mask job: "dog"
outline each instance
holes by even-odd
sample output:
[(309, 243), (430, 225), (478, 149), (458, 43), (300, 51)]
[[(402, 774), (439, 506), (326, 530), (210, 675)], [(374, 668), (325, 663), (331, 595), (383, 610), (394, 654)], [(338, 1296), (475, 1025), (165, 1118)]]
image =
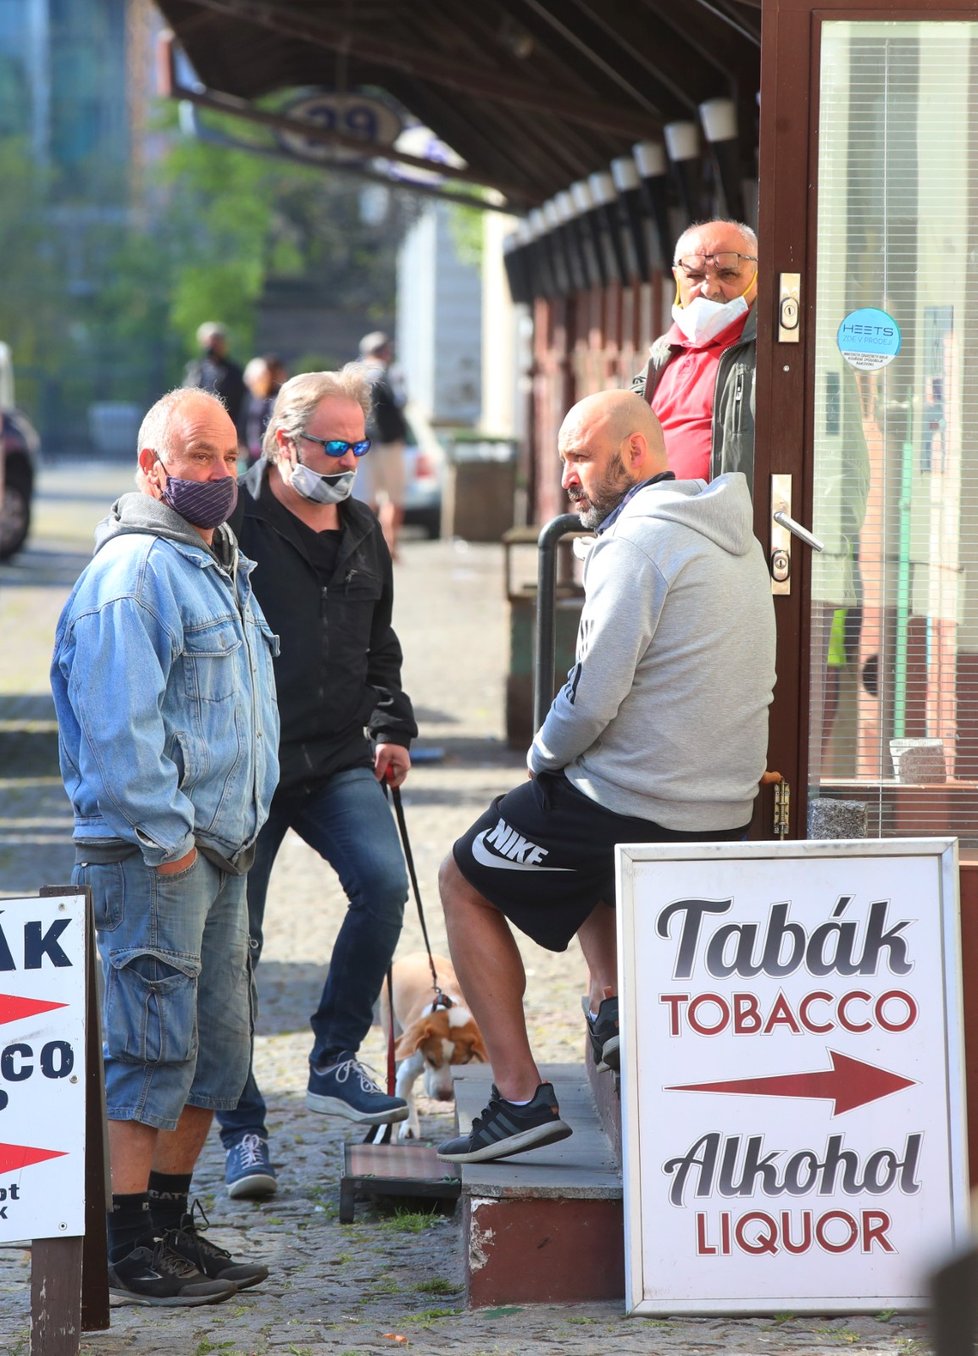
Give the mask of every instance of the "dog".
[[(454, 1093), (451, 1066), (477, 1062), (488, 1062), (488, 1054), (481, 1034), (465, 1002), (456, 976), (449, 960), (439, 954), (432, 957), (440, 989), (451, 1002), (449, 1007), (436, 1006), (431, 970), (427, 953), (417, 951), (394, 961), (392, 969), (396, 1073), (396, 1094), (408, 1103), (408, 1118), (398, 1126), (398, 1139), (420, 1138), (420, 1125), (413, 1087), (423, 1071), (425, 1092), (430, 1098), (441, 1101), (453, 1101)], [(377, 1022), (385, 1032), (391, 1031), (387, 987), (385, 982), (377, 1008)]]

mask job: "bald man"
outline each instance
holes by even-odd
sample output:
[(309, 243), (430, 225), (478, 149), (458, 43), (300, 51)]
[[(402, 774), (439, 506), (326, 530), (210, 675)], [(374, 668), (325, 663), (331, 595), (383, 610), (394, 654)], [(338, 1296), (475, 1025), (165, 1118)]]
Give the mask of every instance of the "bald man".
[(711, 479), (724, 472), (741, 471), (753, 481), (758, 254), (758, 238), (745, 222), (713, 220), (688, 226), (675, 245), (673, 271), (676, 287), (672, 327), (652, 343), (648, 364), (631, 385), (650, 405), (662, 424), (670, 466), (679, 478)]
[(584, 525), (597, 533), (584, 567), (585, 596), (575, 661), (528, 753), (529, 780), (496, 801), (454, 846), (441, 871), (440, 884), (453, 963), (469, 1005), (485, 1037), (495, 1081), (490, 1103), (468, 1133), (439, 1146), (439, 1157), (454, 1162), (488, 1162), (565, 1138), (572, 1129), (561, 1119), (553, 1088), (542, 1081), (527, 1038), (523, 1003), (526, 976), (511, 924), (548, 949), (561, 952), (577, 934), (590, 973), (584, 1013), (599, 1068), (619, 1066), (614, 871), (616, 843), (736, 840), (745, 836), (766, 758), (769, 707), (774, 683), (775, 627), (770, 585), (762, 548), (753, 535), (751, 499), (743, 473), (723, 474), (707, 486), (700, 480), (678, 481), (669, 469), (659, 421), (639, 393), (608, 391), (588, 397), (569, 411), (558, 436), (563, 485)]

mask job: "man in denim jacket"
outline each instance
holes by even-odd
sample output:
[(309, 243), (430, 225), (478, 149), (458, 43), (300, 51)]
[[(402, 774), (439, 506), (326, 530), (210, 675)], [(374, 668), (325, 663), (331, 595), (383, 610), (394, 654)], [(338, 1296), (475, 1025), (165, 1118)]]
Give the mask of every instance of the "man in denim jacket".
[(276, 644), (250, 588), (251, 569), (225, 524), (236, 499), (237, 432), (220, 399), (202, 391), (182, 389), (165, 396), (149, 411), (139, 432), (137, 492), (122, 496), (98, 530), (95, 556), (77, 581), (58, 624), (52, 672), (62, 774), (74, 810), (75, 882), (91, 887), (104, 978), (105, 1069), (113, 1198), (109, 1221), (110, 1290), (121, 1302), (155, 1305), (212, 1304), (266, 1278), (267, 1267), (236, 1261), (201, 1235), (187, 1206), (191, 1176), (215, 1110), (234, 1106), (248, 1074), (252, 1020), (245, 876), (276, 785), (279, 724), (271, 661)]

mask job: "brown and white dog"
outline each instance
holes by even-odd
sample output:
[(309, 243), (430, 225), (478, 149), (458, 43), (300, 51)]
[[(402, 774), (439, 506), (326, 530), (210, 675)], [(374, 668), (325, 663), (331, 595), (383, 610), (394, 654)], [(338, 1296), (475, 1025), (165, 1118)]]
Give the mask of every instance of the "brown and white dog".
[[(451, 1008), (436, 1007), (432, 977), (427, 952), (416, 952), (395, 960), (392, 970), (395, 1044), (395, 1056), (397, 1060), (396, 1094), (408, 1103), (408, 1118), (398, 1126), (398, 1139), (420, 1138), (420, 1126), (414, 1095), (414, 1084), (423, 1071), (426, 1096), (443, 1101), (452, 1101), (454, 1094), (450, 1066), (489, 1060), (482, 1036), (465, 1002), (450, 960), (435, 954), (433, 960), (441, 990), (452, 1002)], [(378, 1006), (377, 1019), (383, 1031), (390, 1032), (387, 986), (385, 982)]]

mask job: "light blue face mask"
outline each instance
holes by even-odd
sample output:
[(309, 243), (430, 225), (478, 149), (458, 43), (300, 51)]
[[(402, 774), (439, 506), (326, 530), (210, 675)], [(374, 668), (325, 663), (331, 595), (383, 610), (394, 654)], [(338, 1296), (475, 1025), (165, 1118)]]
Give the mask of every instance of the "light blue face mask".
[(312, 502), (323, 504), (336, 504), (348, 498), (351, 493), (356, 475), (356, 469), (330, 475), (321, 475), (313, 471), (303, 463), (298, 463), (292, 469), (289, 482), (292, 488), (302, 497)]

